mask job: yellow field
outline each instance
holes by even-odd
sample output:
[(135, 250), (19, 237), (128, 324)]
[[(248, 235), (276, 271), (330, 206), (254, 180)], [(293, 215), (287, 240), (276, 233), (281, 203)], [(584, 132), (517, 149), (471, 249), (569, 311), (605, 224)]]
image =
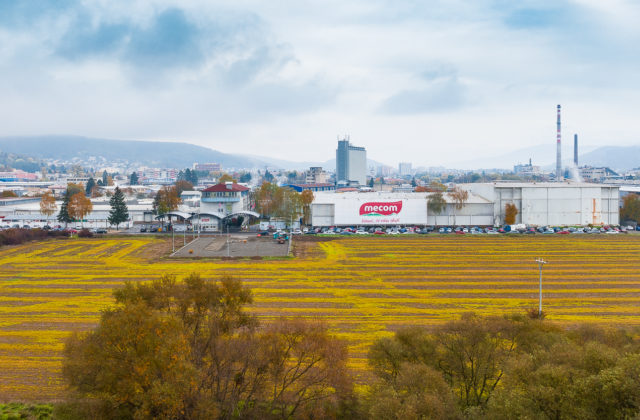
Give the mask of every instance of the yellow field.
[(474, 236), (400, 235), (396, 237), (351, 237), (321, 242), (299, 242), (295, 247), (299, 258), (267, 261), (171, 260), (162, 257), (168, 249), (166, 241), (152, 238), (79, 239), (59, 240), (0, 249), (0, 400), (52, 400), (64, 395), (60, 375), (62, 342), (71, 331), (88, 329), (97, 321), (100, 310), (112, 303), (111, 291), (125, 280), (150, 280), (166, 273), (183, 274), (196, 271), (207, 277), (216, 277), (222, 273), (233, 273), (254, 290), (255, 302), (251, 310), (265, 318), (282, 315), (323, 318), (336, 334), (349, 340), (352, 368), (360, 372), (366, 367), (366, 350), (372, 341), (403, 325), (441, 323), (467, 310), (489, 315), (521, 311), (537, 306), (538, 271), (534, 259), (540, 256), (550, 261), (544, 270), (545, 308), (551, 319), (561, 322), (590, 321), (640, 325), (640, 235), (567, 236)]

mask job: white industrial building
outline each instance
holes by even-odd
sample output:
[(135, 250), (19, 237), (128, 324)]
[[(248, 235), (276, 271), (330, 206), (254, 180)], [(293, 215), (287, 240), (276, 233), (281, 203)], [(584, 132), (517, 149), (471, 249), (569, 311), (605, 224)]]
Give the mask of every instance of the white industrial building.
[(439, 214), (434, 214), (428, 208), (428, 198), (431, 193), (356, 192), (336, 193), (317, 193), (311, 206), (312, 226), (411, 225), (493, 225), (493, 203), (482, 197), (470, 193), (466, 203), (461, 209), (457, 209), (455, 203), (447, 193), (442, 196), (447, 202), (446, 208)]
[(510, 203), (515, 204), (518, 210), (516, 222), (530, 225), (543, 226), (604, 224), (615, 225), (619, 224), (619, 187), (600, 184), (566, 182), (560, 183), (519, 183), (498, 182), (492, 183), (462, 184), (458, 187), (485, 198), (493, 203), (494, 225), (504, 225), (505, 206)]
[(497, 183), (461, 184), (457, 186), (468, 191), (468, 198), (460, 209), (448, 193), (444, 193), (443, 197), (447, 203), (446, 208), (437, 215), (428, 209), (428, 198), (432, 193), (355, 192), (337, 193), (317, 193), (311, 206), (312, 226), (398, 225), (421, 225), (440, 226), (444, 225), (493, 226), (503, 225), (506, 204), (515, 204), (518, 211), (515, 222), (537, 226), (555, 226), (619, 224), (619, 187), (597, 184), (575, 183)]

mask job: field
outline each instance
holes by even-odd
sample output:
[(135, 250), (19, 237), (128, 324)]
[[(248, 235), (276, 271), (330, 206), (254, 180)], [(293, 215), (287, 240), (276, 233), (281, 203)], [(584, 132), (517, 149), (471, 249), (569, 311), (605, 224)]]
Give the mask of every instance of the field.
[(295, 244), (297, 258), (264, 260), (178, 260), (165, 258), (170, 247), (166, 240), (147, 237), (55, 240), (0, 249), (0, 401), (50, 401), (63, 397), (63, 386), (60, 375), (63, 340), (71, 331), (88, 329), (95, 325), (101, 309), (112, 303), (111, 291), (125, 280), (151, 280), (165, 273), (183, 274), (195, 271), (212, 278), (228, 272), (240, 278), (254, 290), (255, 302), (251, 310), (264, 318), (280, 316), (318, 317), (326, 321), (335, 333), (350, 342), (351, 366), (357, 373), (365, 372), (367, 347), (376, 338), (389, 335), (402, 325), (441, 323), (469, 310), (488, 315), (518, 312), (537, 306), (538, 272), (534, 259), (541, 256), (550, 262), (544, 268), (544, 306), (553, 321), (566, 323), (585, 321), (640, 325), (640, 235), (567, 236), (476, 236), (400, 235), (395, 237), (305, 238)]

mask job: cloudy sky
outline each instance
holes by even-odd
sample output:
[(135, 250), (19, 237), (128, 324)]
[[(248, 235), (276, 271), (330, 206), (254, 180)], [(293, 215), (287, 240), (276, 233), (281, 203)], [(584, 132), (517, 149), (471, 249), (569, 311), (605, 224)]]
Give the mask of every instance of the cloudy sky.
[(562, 103), (565, 138), (578, 131), (584, 144), (640, 144), (638, 117), (640, 106), (640, 3), (634, 0), (513, 1), (509, 0), (419, 0), (227, 1), (0, 0), (0, 135), (70, 134), (105, 138), (184, 141), (228, 152), (270, 156), (293, 160), (325, 160), (335, 156), (336, 136), (349, 134), (354, 144), (367, 147), (368, 157), (391, 164), (409, 160), (417, 166), (447, 164), (546, 143), (555, 148), (555, 106)]

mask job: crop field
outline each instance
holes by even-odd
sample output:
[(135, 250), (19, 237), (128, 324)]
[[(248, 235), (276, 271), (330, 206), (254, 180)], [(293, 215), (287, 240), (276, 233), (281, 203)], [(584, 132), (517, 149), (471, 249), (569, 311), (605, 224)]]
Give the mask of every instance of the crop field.
[(585, 321), (640, 325), (640, 235), (564, 236), (471, 236), (399, 235), (389, 237), (304, 238), (293, 244), (297, 258), (249, 260), (166, 259), (170, 246), (166, 240), (150, 237), (55, 240), (0, 249), (0, 401), (50, 401), (64, 397), (60, 372), (64, 339), (73, 331), (87, 330), (96, 324), (101, 310), (112, 303), (112, 290), (127, 280), (142, 281), (157, 278), (164, 273), (182, 275), (194, 271), (213, 279), (227, 272), (243, 280), (254, 292), (255, 302), (250, 310), (265, 319), (281, 316), (316, 317), (324, 320), (335, 334), (348, 340), (351, 357), (350, 367), (359, 375), (365, 373), (367, 348), (376, 338), (391, 335), (398, 327), (414, 324), (439, 324), (470, 310), (484, 315), (520, 312), (537, 306), (538, 272), (534, 259), (541, 256), (549, 262), (544, 269), (544, 306), (552, 321), (566, 323)]

